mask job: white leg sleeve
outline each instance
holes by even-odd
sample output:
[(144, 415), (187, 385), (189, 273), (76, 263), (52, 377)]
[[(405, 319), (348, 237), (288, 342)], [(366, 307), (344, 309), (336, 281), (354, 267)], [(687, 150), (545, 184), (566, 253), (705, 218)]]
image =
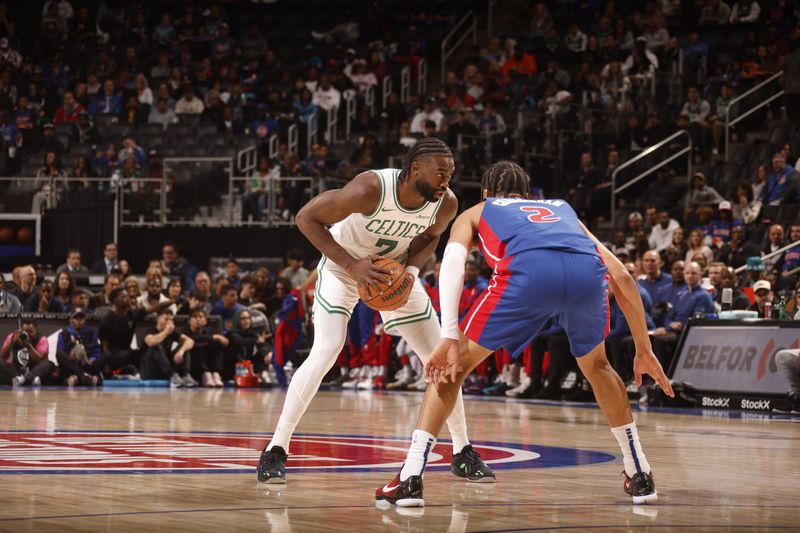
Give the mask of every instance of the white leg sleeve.
[[(393, 326), (425, 364), (430, 355), (440, 338), (440, 327), (435, 314), (426, 320), (403, 325)], [(459, 389), (459, 395), (452, 412), (447, 420), (447, 424), (453, 444), (454, 453), (460, 452), (463, 447), (469, 444), (462, 394)]]
[(295, 373), (288, 388), (282, 412), (275, 431), (268, 447), (279, 446), (288, 452), (290, 439), (296, 427), (311, 401), (317, 392), (323, 378), (335, 362), (345, 342), (348, 316), (339, 313), (331, 314), (322, 309), (318, 309), (314, 316), (314, 342), (308, 358), (301, 364)]

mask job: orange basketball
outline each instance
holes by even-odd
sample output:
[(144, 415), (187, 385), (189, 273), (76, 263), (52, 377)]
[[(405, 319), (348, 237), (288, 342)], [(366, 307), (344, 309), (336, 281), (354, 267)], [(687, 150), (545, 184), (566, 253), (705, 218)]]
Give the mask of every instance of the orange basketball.
[(373, 261), (374, 265), (388, 271), (391, 277), (391, 282), (387, 284), (378, 282), (375, 286), (359, 287), (359, 295), (366, 305), (377, 311), (391, 311), (400, 307), (406, 302), (407, 298), (413, 287), (415, 281), (413, 275), (406, 273), (405, 267), (395, 260), (384, 258), (380, 258)]

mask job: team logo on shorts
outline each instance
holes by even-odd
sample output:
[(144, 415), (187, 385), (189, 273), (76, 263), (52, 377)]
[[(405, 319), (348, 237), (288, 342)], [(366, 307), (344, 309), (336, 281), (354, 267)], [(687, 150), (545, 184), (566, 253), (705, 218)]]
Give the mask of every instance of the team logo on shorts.
[[(0, 433), (0, 474), (111, 474), (242, 473), (254, 473), (260, 452), (269, 435), (263, 434), (197, 432), (185, 433), (155, 432), (99, 432), (89, 431), (61, 432), (14, 431)], [(292, 437), (289, 473), (316, 472), (396, 470), (403, 463), (408, 445), (408, 438), (387, 437), (320, 435), (299, 434)], [(602, 463), (614, 460), (614, 455), (595, 451), (543, 446), (487, 442), (476, 442), (472, 444), (485, 461), (495, 469), (516, 468), (544, 468)], [(449, 468), (450, 457), (449, 444), (441, 443), (429, 457), (429, 469), (440, 470)]]

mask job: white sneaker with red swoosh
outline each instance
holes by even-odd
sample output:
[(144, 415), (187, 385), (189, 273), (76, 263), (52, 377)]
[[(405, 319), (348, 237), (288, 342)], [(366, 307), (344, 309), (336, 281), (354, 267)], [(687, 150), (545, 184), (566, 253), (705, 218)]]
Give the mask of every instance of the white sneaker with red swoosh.
[(404, 481), (400, 481), (398, 473), (392, 481), (384, 486), (377, 489), (375, 495), (376, 505), (393, 504), (399, 507), (424, 507), (422, 476), (411, 476)]

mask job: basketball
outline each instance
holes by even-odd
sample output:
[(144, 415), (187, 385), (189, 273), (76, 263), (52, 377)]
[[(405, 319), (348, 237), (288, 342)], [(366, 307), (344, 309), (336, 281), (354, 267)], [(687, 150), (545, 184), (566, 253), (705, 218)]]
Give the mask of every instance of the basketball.
[(377, 311), (392, 311), (402, 306), (405, 302), (414, 285), (414, 279), (413, 275), (406, 273), (404, 266), (394, 260), (386, 258), (381, 258), (373, 261), (374, 265), (389, 271), (391, 278), (390, 284), (386, 284), (378, 282), (376, 286), (359, 286), (359, 295), (366, 305)]
[(18, 230), (17, 234), (17, 238), (20, 243), (26, 244), (32, 242), (33, 238), (33, 230), (29, 227), (23, 227)]

